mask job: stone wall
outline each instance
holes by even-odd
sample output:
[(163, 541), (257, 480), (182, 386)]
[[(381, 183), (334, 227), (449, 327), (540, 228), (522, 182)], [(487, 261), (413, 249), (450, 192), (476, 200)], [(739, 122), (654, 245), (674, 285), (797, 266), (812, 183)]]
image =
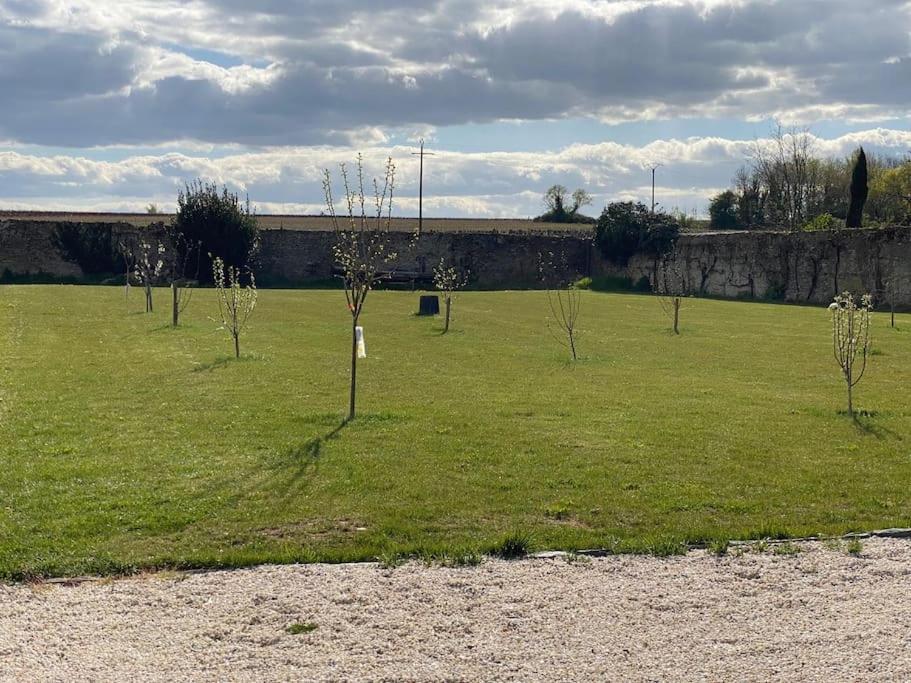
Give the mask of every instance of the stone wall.
[[(880, 229), (800, 233), (771, 232), (709, 233), (682, 236), (679, 240), (670, 267), (680, 273), (690, 293), (731, 298), (743, 297), (777, 299), (792, 302), (828, 304), (836, 292), (848, 290), (856, 293), (869, 292), (884, 298), (892, 281), (896, 286), (896, 303), (903, 307), (911, 307), (911, 228)], [(596, 274), (624, 275), (635, 282), (644, 276), (653, 282), (657, 265), (654, 259), (637, 254), (625, 268), (619, 268), (598, 257), (594, 265)]]
[[(431, 276), (433, 268), (443, 256), (447, 261), (469, 271), (472, 286), (484, 289), (500, 289), (533, 288), (539, 286), (538, 254), (550, 251), (566, 253), (568, 269), (565, 278), (578, 277), (590, 271), (590, 240), (570, 235), (532, 235), (477, 233), (426, 233), (415, 244), (408, 233), (395, 232), (390, 234), (398, 257), (392, 267), (399, 272)], [(259, 260), (259, 269), (266, 281), (275, 284), (297, 284), (308, 281), (325, 281), (333, 276), (332, 246), (335, 238), (332, 232), (270, 230), (263, 233), (262, 248)]]
[[(890, 229), (803, 233), (760, 232), (686, 234), (678, 240), (673, 265), (682, 275), (692, 293), (731, 298), (744, 297), (827, 304), (838, 290), (885, 294), (891, 277), (897, 284), (896, 304), (911, 309), (911, 227)], [(450, 232), (428, 233), (413, 245), (407, 232), (391, 233), (398, 256), (395, 270), (429, 276), (440, 257), (470, 270), (472, 287), (488, 289), (529, 288), (539, 286), (537, 267), (539, 252), (565, 252), (567, 259), (566, 279), (583, 275), (623, 277), (634, 283), (644, 277), (653, 282), (656, 268), (655, 260), (638, 254), (623, 268), (604, 260), (587, 237), (579, 234), (537, 234)], [(323, 230), (265, 230), (257, 272), (262, 283), (277, 286), (325, 282), (333, 277), (333, 234)], [(65, 261), (55, 248), (52, 236), (56, 223), (44, 221), (0, 220), (0, 271), (18, 275), (39, 273), (56, 277), (78, 277), (83, 274), (76, 264)], [(138, 228), (126, 223), (97, 223), (97, 229), (110, 228), (118, 235), (135, 234)]]

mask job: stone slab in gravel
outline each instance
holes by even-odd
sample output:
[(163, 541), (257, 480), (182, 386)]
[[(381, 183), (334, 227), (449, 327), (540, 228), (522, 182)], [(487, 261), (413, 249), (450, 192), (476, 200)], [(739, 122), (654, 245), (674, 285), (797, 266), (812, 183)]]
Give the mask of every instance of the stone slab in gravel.
[[(509, 562), (490, 560), (474, 568), (429, 568), (413, 563), (390, 570), (371, 564), (279, 566), (185, 575), (167, 574), (67, 585), (0, 585), (0, 681), (46, 681), (531, 680), (716, 681), (878, 681), (911, 679), (911, 541), (870, 538), (859, 558), (809, 542), (794, 556), (750, 552), (718, 559), (700, 550), (676, 558), (625, 556), (570, 562), (560, 558)], [(317, 630), (293, 636), (285, 629), (296, 622), (313, 622)]]

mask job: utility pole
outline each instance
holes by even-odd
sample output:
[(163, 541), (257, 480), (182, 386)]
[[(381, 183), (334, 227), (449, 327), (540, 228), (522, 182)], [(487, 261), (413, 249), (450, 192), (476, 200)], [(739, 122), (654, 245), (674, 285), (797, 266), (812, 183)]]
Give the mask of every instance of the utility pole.
[(657, 168), (664, 164), (658, 163), (650, 166), (651, 174), (651, 213), (654, 214), (655, 210), (655, 173)]
[[(412, 153), (412, 155), (419, 156), (420, 160), (419, 169), (419, 220), (417, 234), (419, 237), (422, 233), (422, 209), (423, 187), (423, 159), (425, 154), (424, 147), (424, 139), (420, 138), (420, 152)], [(428, 152), (426, 153), (429, 157), (435, 154)]]

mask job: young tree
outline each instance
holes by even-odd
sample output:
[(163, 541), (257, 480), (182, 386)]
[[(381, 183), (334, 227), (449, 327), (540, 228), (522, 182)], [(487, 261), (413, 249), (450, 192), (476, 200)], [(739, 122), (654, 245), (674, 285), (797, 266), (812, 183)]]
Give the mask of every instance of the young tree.
[(179, 324), (179, 317), (188, 305), (192, 297), (193, 286), (199, 278), (199, 269), (201, 258), (201, 246), (200, 242), (190, 243), (182, 233), (175, 230), (173, 225), (168, 228), (168, 234), (171, 245), (169, 263), (169, 277), (172, 296), (172, 326), (176, 328)]
[(659, 266), (656, 271), (653, 289), (665, 314), (673, 322), (673, 333), (679, 335), (679, 325), (680, 311), (684, 298), (690, 294), (685, 275), (679, 269), (676, 265), (676, 248), (661, 257)]
[(143, 286), (145, 294), (146, 313), (153, 312), (152, 288), (158, 281), (164, 267), (165, 246), (159, 242), (155, 246), (144, 240), (140, 240), (135, 258), (135, 263), (133, 271), (138, 282)]
[(437, 289), (443, 294), (445, 305), (445, 321), (443, 333), (448, 332), (450, 321), (451, 307), (454, 291), (465, 287), (467, 283), (467, 273), (463, 273), (454, 266), (446, 266), (444, 258), (441, 257), (439, 265), (434, 267), (433, 271), (434, 275), (434, 283)]
[[(573, 280), (568, 278), (569, 269), (565, 253), (555, 255), (552, 251), (545, 254), (539, 253), (539, 274), (545, 289), (552, 318), (547, 327), (555, 339), (569, 349), (573, 361), (577, 361), (578, 322), (581, 306), (582, 290), (575, 287)], [(552, 324), (559, 328), (559, 333), (554, 331)]]
[(130, 281), (133, 276), (134, 269), (136, 265), (136, 259), (134, 247), (130, 242), (120, 241), (118, 244), (118, 252), (123, 260), (125, 271), (125, 299), (129, 300), (130, 285)]
[(221, 329), (226, 329), (234, 341), (235, 358), (240, 358), (239, 337), (254, 309), (257, 301), (257, 292), (254, 274), (248, 270), (248, 284), (244, 287), (241, 282), (241, 272), (239, 268), (230, 265), (226, 265), (220, 257), (214, 257), (213, 262), (213, 281), (217, 292), (219, 309), (221, 320)]
[[(847, 386), (847, 403), (849, 415), (854, 416), (852, 389), (861, 380), (866, 368), (870, 345), (870, 336), (869, 325), (872, 308), (872, 297), (868, 294), (863, 295), (858, 305), (850, 291), (836, 296), (829, 307), (832, 317), (832, 331), (834, 356), (840, 367)], [(860, 364), (858, 369), (858, 359)]]
[(348, 421), (355, 418), (357, 369), (358, 323), (368, 294), (382, 277), (381, 268), (395, 259), (397, 254), (392, 250), (390, 230), (395, 174), (395, 166), (391, 158), (387, 158), (382, 188), (377, 180), (373, 181), (373, 201), (368, 213), (367, 200), (364, 187), (363, 157), (359, 153), (356, 164), (357, 170), (356, 186), (351, 185), (346, 165), (340, 164), (347, 213), (340, 218), (337, 213), (331, 186), (331, 177), (328, 168), (324, 172), (323, 185), (328, 212), (331, 218), (336, 236), (333, 253), (343, 281), (348, 308), (351, 315), (351, 362)]

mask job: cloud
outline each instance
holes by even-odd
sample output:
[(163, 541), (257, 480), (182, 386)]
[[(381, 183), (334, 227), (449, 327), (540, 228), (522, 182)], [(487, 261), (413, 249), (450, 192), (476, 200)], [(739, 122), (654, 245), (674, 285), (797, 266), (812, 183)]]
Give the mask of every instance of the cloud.
[[(759, 140), (732, 140), (716, 137), (694, 137), (683, 139), (656, 140), (641, 146), (604, 142), (596, 144), (574, 144), (552, 152), (507, 152), (469, 153), (437, 148), (425, 165), (425, 215), (437, 216), (531, 217), (541, 212), (541, 197), (548, 186), (559, 182), (571, 188), (584, 187), (595, 196), (594, 211), (614, 199), (646, 199), (650, 193), (648, 165), (659, 160), (657, 197), (664, 206), (705, 213), (708, 198), (727, 185), (737, 168), (746, 162)], [(177, 191), (185, 181), (202, 176), (248, 195), (262, 213), (320, 212), (323, 208), (321, 182), (324, 167), (331, 169), (337, 182), (337, 162), (354, 160), (348, 147), (278, 147), (263, 151), (212, 150), (217, 154), (170, 152), (129, 156), (117, 161), (102, 161), (81, 156), (36, 154), (19, 151), (0, 152), (0, 208), (81, 208), (87, 210), (142, 210), (150, 201), (173, 210)], [(832, 138), (813, 138), (815, 150), (820, 156), (845, 157), (862, 144), (869, 152), (901, 156), (911, 148), (911, 131), (872, 129)], [(397, 212), (401, 215), (417, 214), (418, 160), (411, 155), (412, 147), (378, 146), (365, 149), (368, 176), (380, 175), (385, 157), (391, 155), (397, 163)]]
[(438, 127), (506, 119), (523, 120), (589, 116), (612, 122), (694, 116), (805, 121), (822, 115), (872, 121), (909, 115), (911, 74), (911, 5), (903, 0), (858, 3), (852, 0), (623, 1), (610, 3), (582, 0), (543, 2), (452, 0), (430, 3), (413, 0), (383, 0), (366, 5), (352, 0), (268, 1), (210, 0), (140, 3), (38, 0), (0, 6), (0, 81), (6, 100), (0, 138), (55, 146), (150, 145), (177, 140), (279, 146), (350, 144), (394, 127)]

